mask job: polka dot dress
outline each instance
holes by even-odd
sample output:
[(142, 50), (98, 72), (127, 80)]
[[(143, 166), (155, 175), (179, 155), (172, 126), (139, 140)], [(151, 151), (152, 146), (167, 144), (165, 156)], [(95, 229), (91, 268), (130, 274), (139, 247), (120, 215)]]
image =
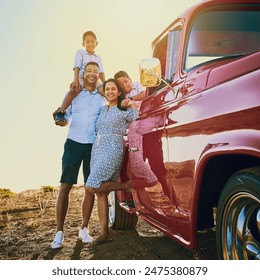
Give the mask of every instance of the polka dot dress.
[(93, 188), (99, 188), (102, 182), (109, 181), (115, 181), (119, 178), (124, 152), (124, 141), (123, 137), (131, 121), (137, 118), (139, 111), (132, 108), (129, 108), (125, 111), (118, 109), (116, 105), (110, 108), (106, 105), (101, 110), (96, 126), (96, 138), (93, 144), (91, 157), (90, 168), (90, 174), (87, 181), (86, 186)]

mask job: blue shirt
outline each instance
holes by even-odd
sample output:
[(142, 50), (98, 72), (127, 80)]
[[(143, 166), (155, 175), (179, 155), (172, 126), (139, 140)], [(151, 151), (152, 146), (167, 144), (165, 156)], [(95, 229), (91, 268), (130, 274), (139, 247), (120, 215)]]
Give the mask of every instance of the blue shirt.
[(68, 108), (66, 112), (66, 118), (69, 122), (71, 120), (67, 138), (82, 144), (93, 143), (95, 138), (96, 130), (96, 122), (98, 117), (100, 113), (101, 108), (106, 104), (105, 98), (98, 93), (97, 90), (90, 92), (85, 89), (83, 89), (72, 101), (71, 105)]
[(80, 69), (79, 76), (80, 77), (82, 77), (86, 66), (89, 62), (96, 62), (99, 66), (99, 71), (100, 73), (104, 73), (104, 70), (103, 63), (100, 56), (97, 54), (96, 53), (90, 54), (85, 50), (83, 49), (81, 49), (76, 52), (76, 53), (74, 61), (74, 65), (73, 70), (77, 67)]

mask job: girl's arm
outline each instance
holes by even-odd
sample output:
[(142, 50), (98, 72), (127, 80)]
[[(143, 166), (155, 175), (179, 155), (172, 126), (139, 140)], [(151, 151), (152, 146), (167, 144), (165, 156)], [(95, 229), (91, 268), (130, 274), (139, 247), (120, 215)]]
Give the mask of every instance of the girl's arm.
[(75, 69), (74, 67), (74, 77), (73, 81), (70, 86), (70, 89), (79, 90), (80, 88), (79, 78), (79, 74), (80, 68), (76, 67)]

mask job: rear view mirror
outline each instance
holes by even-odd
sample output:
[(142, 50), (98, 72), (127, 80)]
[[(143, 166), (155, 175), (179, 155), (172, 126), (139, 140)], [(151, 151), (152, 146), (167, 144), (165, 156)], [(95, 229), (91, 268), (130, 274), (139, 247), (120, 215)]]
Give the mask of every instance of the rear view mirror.
[(155, 58), (150, 58), (148, 59), (144, 59), (140, 62), (139, 67), (140, 81), (143, 86), (148, 87), (155, 87), (161, 84), (161, 67), (159, 59)]

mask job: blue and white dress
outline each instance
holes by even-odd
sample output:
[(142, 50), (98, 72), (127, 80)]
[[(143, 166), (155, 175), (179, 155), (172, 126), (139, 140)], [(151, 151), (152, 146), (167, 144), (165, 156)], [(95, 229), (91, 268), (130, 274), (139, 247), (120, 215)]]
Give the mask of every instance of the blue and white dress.
[(124, 152), (124, 138), (123, 138), (130, 123), (138, 117), (139, 111), (130, 107), (125, 111), (119, 109), (115, 106), (109, 108), (106, 104), (101, 110), (101, 111), (96, 124), (96, 131), (97, 135), (93, 144), (90, 165), (90, 174), (86, 183), (86, 186), (97, 189), (99, 188), (102, 182), (109, 181), (115, 181), (119, 178)]

